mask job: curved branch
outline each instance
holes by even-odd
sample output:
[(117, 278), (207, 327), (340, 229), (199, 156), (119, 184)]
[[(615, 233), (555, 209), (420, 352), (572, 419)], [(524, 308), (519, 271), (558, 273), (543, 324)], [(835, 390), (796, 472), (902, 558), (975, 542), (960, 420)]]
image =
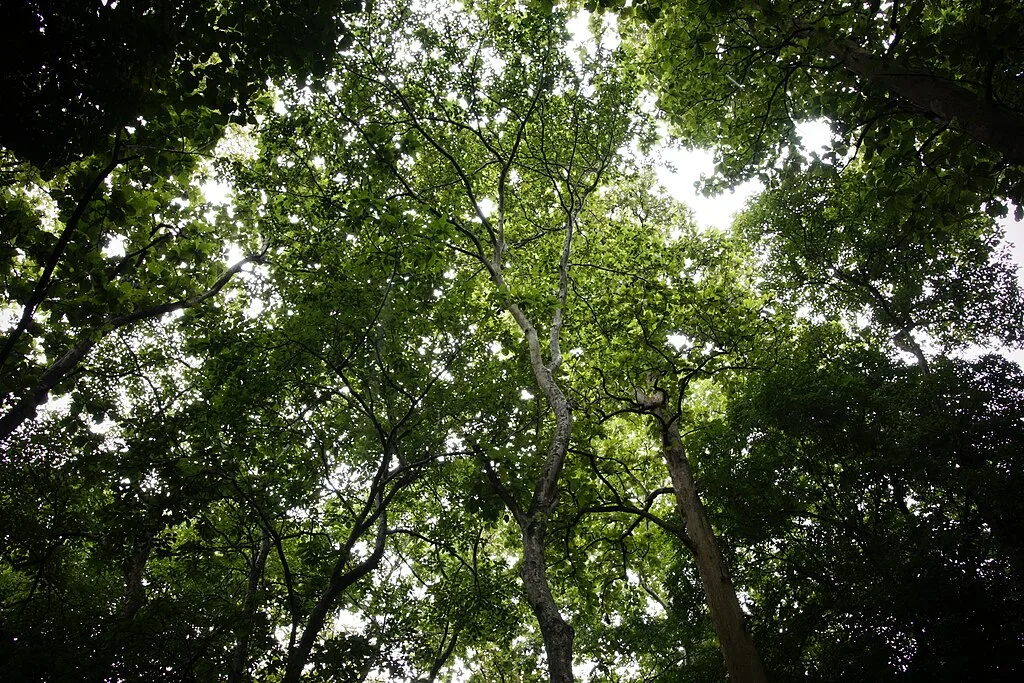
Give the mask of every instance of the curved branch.
[(108, 317), (98, 328), (84, 333), (79, 341), (48, 367), (33, 387), (18, 400), (10, 410), (0, 418), (0, 441), (6, 439), (25, 421), (35, 416), (36, 408), (47, 400), (50, 391), (69, 375), (96, 344), (113, 331), (141, 320), (156, 318), (171, 312), (194, 307), (215, 296), (246, 264), (262, 262), (263, 253), (246, 258), (233, 265), (207, 290), (195, 296), (142, 309), (126, 314)]
[(19, 323), (7, 338), (0, 352), (0, 370), (7, 363), (15, 345), (28, 329), (35, 311), (45, 297), (54, 272), (94, 195), (105, 180), (123, 162), (119, 159), (120, 145), (120, 130), (115, 137), (111, 160), (94, 178), (77, 204), (60, 235), (37, 283), (24, 307)]

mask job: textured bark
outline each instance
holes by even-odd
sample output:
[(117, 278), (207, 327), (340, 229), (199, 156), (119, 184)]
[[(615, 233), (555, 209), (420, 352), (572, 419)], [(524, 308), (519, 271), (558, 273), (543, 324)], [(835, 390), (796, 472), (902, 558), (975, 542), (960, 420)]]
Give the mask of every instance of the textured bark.
[(678, 420), (667, 416), (662, 404), (653, 411), (660, 421), (663, 452), (671, 478), (678, 508), (684, 519), (712, 620), (729, 675), (731, 683), (765, 683), (767, 679), (758, 651), (745, 627), (743, 615), (728, 570), (701, 502), (678, 428)]
[[(537, 381), (555, 414), (556, 426), (543, 468), (536, 486), (529, 510), (524, 512), (513, 509), (521, 530), (523, 542), (523, 564), (520, 573), (529, 604), (538, 622), (544, 641), (550, 679), (551, 683), (570, 683), (574, 680), (572, 668), (574, 630), (562, 617), (558, 606), (551, 592), (546, 572), (546, 541), (547, 517), (554, 512), (557, 505), (558, 482), (568, 450), (573, 424), (572, 408), (554, 378), (551, 369), (543, 363), (536, 331), (519, 309), (513, 304), (510, 308), (523, 329), (530, 346), (532, 367)], [(551, 344), (556, 347), (557, 341), (554, 337)]]
[(574, 680), (572, 669), (574, 630), (563, 618), (550, 590), (546, 572), (545, 547), (546, 522), (541, 521), (528, 523), (522, 530), (524, 556), (520, 574), (524, 584), (528, 602), (538, 622), (542, 634), (546, 652), (550, 683), (570, 683)]
[[(520, 327), (528, 343), (532, 371), (537, 384), (555, 415), (555, 428), (529, 508), (525, 513), (512, 499), (505, 500), (520, 526), (523, 542), (523, 564), (520, 573), (529, 604), (536, 618), (543, 637), (551, 683), (570, 683), (574, 680), (572, 669), (574, 630), (563, 618), (551, 591), (546, 572), (546, 541), (547, 519), (556, 509), (558, 500), (558, 483), (568, 452), (573, 426), (572, 408), (555, 378), (554, 373), (561, 363), (560, 336), (567, 289), (568, 261), (573, 235), (573, 220), (568, 220), (560, 265), (559, 304), (553, 316), (548, 345), (550, 361), (545, 363), (539, 335), (530, 319), (515, 302), (507, 299), (504, 305)], [(489, 263), (492, 279), (501, 293), (508, 293), (508, 288), (501, 274), (500, 260)]]

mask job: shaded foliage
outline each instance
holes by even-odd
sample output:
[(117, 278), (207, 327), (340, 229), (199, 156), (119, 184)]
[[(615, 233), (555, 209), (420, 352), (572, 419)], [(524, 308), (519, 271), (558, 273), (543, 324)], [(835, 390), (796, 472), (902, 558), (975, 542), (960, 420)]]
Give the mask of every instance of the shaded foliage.
[[(1016, 9), (996, 3), (991, 21), (969, 3), (944, 10), (928, 2), (822, 9), (817, 3), (636, 3), (622, 11), (626, 47), (571, 42), (566, 7), (484, 1), (461, 7), (440, 2), (381, 2), (360, 15), (337, 3), (163, 3), (25, 4), (6, 28), (38, 43), (3, 77), (26, 103), (4, 120), (0, 456), (0, 676), (14, 680), (301, 681), (713, 681), (740, 670), (747, 680), (788, 680), (1016, 680), (1021, 677), (1023, 536), (1021, 503), (1024, 382), (1019, 366), (988, 352), (967, 358), (964, 349), (1020, 343), (1021, 293), (991, 215), (1017, 188), (1013, 158), (963, 125), (914, 109), (894, 87), (855, 73), (829, 45), (851, 39), (869, 53), (890, 38), (890, 58), (1014, 109), (1016, 50), (1001, 27)], [(658, 188), (645, 155), (657, 137), (639, 85), (654, 76), (663, 111), (687, 143), (719, 144), (722, 179), (764, 170), (773, 184), (727, 231), (698, 230), (689, 211)], [(797, 119), (829, 115), (838, 137), (831, 154), (807, 161), (789, 149)], [(989, 44), (952, 50), (965, 35), (990, 37)], [(213, 180), (230, 189), (223, 201), (206, 198)]]

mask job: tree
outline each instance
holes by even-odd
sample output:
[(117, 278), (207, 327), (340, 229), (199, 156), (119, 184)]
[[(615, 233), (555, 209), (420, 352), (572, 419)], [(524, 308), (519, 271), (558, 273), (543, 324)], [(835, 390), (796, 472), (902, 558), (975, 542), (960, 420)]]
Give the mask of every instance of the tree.
[[(846, 317), (851, 325), (862, 325), (864, 334), (878, 335), (915, 356), (920, 368), (927, 373), (929, 364), (917, 336), (922, 336), (944, 352), (971, 344), (1020, 345), (1021, 294), (1014, 269), (1001, 242), (1002, 233), (990, 215), (942, 194), (942, 182), (912, 167), (894, 175), (881, 187), (854, 162), (841, 172), (824, 165), (814, 165), (809, 172), (787, 180), (758, 199), (736, 222), (736, 228), (761, 250), (767, 282), (783, 296), (828, 317)], [(867, 326), (849, 316), (867, 316)]]
[[(0, 439), (10, 436), (78, 366), (98, 340), (118, 329), (199, 305), (216, 296), (245, 265), (262, 258), (257, 251), (224, 269), (216, 258), (238, 228), (222, 221), (216, 228), (216, 216), (192, 182), (196, 164), (189, 162), (166, 178), (156, 172), (175, 167), (180, 156), (172, 151), (122, 158), (120, 137), (116, 138), (109, 163), (94, 159), (72, 165), (43, 187), (34, 183), (43, 181), (30, 170), (21, 175), (25, 182), (4, 188), (1, 207), (8, 225), (2, 255), (9, 269), (4, 282), (5, 300), (15, 307), (17, 323), (7, 332), (0, 348), (0, 370), (5, 404), (0, 424)], [(149, 187), (139, 184), (148, 175)], [(36, 319), (46, 317), (46, 326)]]
[[(752, 375), (729, 405), (727, 415), (694, 436), (715, 457), (704, 477), (708, 497), (724, 505), (727, 535), (740, 541), (759, 570), (748, 588), (753, 595), (767, 663), (780, 680), (837, 680), (851, 672), (884, 680), (923, 676), (954, 677), (980, 671), (993, 680), (1012, 680), (1019, 666), (1016, 543), (996, 530), (1003, 513), (984, 521), (992, 508), (1017, 505), (1000, 493), (1018, 476), (1019, 458), (996, 445), (1017, 438), (1006, 432), (1020, 408), (1009, 405), (1015, 390), (996, 398), (997, 387), (1020, 369), (993, 356), (974, 362), (940, 360), (926, 376), (832, 325), (806, 326), (796, 344), (778, 356), (774, 367)], [(990, 467), (1003, 473), (980, 487), (979, 472)]]
[[(600, 322), (582, 338), (595, 376), (593, 383), (604, 388), (599, 397), (610, 404), (598, 410), (607, 416), (627, 411), (646, 416), (666, 466), (670, 487), (684, 528), (674, 530), (692, 554), (698, 568), (699, 581), (731, 680), (765, 680), (765, 674), (757, 650), (744, 624), (744, 618), (727, 564), (696, 486), (694, 458), (688, 454), (682, 435), (691, 427), (690, 400), (691, 384), (696, 386), (740, 363), (750, 341), (764, 324), (764, 302), (750, 287), (742, 260), (743, 249), (720, 234), (698, 235), (689, 216), (671, 201), (656, 195), (647, 177), (631, 187), (625, 184), (610, 191), (602, 207), (611, 216), (601, 231), (601, 247), (585, 254), (583, 273), (575, 287)], [(587, 268), (595, 268), (605, 277), (597, 278)], [(630, 507), (619, 504), (611, 507), (623, 512)], [(603, 327), (614, 320), (614, 328)]]
[[(535, 473), (528, 504), (503, 478), (500, 468), (509, 466), (466, 434), (491, 484), (520, 529), (522, 544), (521, 576), (526, 597), (542, 633), (551, 681), (572, 682), (573, 629), (564, 619), (552, 593), (547, 574), (548, 519), (557, 510), (559, 481), (573, 436), (573, 410), (557, 373), (563, 361), (562, 334), (569, 292), (570, 259), (582, 211), (631, 133), (632, 97), (613, 72), (598, 71), (596, 58), (578, 72), (558, 51), (557, 14), (538, 17), (495, 9), (483, 14), (483, 20), (507, 25), (504, 37), (484, 24), (469, 30), (484, 39), (461, 45), (444, 37), (466, 32), (458, 15), (443, 13), (433, 21), (422, 15), (410, 34), (420, 44), (412, 48), (424, 67), (394, 75), (376, 45), (368, 44), (366, 71), (350, 67), (354, 78), (382, 85), (373, 94), (378, 114), (370, 124), (359, 124), (351, 111), (344, 113), (394, 173), (415, 210), (432, 217), (446, 246), (472, 259), (492, 283), (496, 302), (512, 319), (526, 342), (532, 378), (556, 418), (546, 449), (526, 461)], [(455, 70), (455, 83), (475, 84), (473, 91), (451, 93), (454, 102), (440, 102), (440, 76), (447, 78)], [(395, 140), (427, 152), (408, 170), (401, 167), (393, 146)], [(523, 59), (524, 47), (539, 43), (547, 45), (535, 63)], [(533, 267), (512, 256), (515, 248), (536, 254)], [(511, 67), (496, 73), (482, 53)], [(494, 204), (493, 214), (481, 201), (487, 196)], [(442, 59), (430, 59), (432, 49), (441, 53)]]
[(2, 32), (3, 90), (20, 106), (6, 109), (0, 122), (0, 145), (41, 170), (52, 172), (82, 157), (105, 152), (110, 137), (127, 127), (174, 127), (175, 119), (202, 114), (204, 126), (176, 128), (179, 134), (200, 145), (216, 142), (205, 126), (252, 120), (253, 102), (265, 88), (266, 80), (293, 77), (303, 80), (324, 75), (331, 55), (349, 39), (344, 15), (361, 9), (361, 3), (349, 1), (244, 4), (197, 1), (177, 4), (105, 1), (69, 4), (44, 0), (32, 0), (11, 6)]
[[(202, 200), (193, 182), (201, 159), (221, 138), (227, 124), (253, 122), (254, 106), (270, 78), (314, 79), (324, 73), (327, 55), (349, 40), (342, 15), (357, 8), (350, 3), (248, 6), (201, 2), (178, 5), (114, 2), (76, 4), (31, 2), (19, 4), (4, 25), (5, 89), (20, 105), (6, 110), (0, 128), (4, 168), (0, 209), (5, 225), (0, 257), (10, 275), (4, 280), (4, 300), (20, 307), (18, 324), (5, 334), (0, 351), (0, 388), (7, 403), (0, 438), (10, 435), (74, 369), (99, 337), (119, 327), (202, 303), (216, 294), (245, 263), (235, 263), (222, 278), (207, 263), (236, 232), (222, 224), (216, 235), (202, 211), (187, 211)], [(38, 315), (53, 318), (45, 338), (35, 339)], [(39, 367), (33, 358), (41, 347), (52, 362)], [(254, 247), (244, 262), (258, 258)]]
[[(3, 451), (0, 457), (0, 673), (19, 680), (520, 681), (899, 680), (952, 677), (1019, 678), (1023, 530), (1020, 524), (1021, 369), (997, 357), (957, 358), (964, 345), (1016, 342), (1020, 295), (990, 217), (979, 209), (979, 185), (958, 194), (922, 165), (886, 170), (887, 156), (793, 164), (728, 232), (698, 230), (687, 209), (659, 190), (645, 156), (656, 135), (642, 98), (636, 53), (569, 41), (564, 7), (484, 2), (469, 7), (395, 0), (344, 20), (348, 38), (323, 61), (322, 78), (299, 77), (286, 62), (263, 65), (252, 50), (233, 64), (239, 79), (265, 68), (278, 79), (250, 100), (250, 124), (174, 132), (173, 145), (141, 143), (139, 137), (212, 122), (224, 114), (196, 101), (172, 108), (180, 116), (112, 133), (107, 152), (38, 171), (24, 163), (12, 167), (4, 193), (7, 322)], [(231, 187), (224, 203), (208, 203), (196, 184), (215, 179)]]
[(932, 2), (859, 3), (753, 2), (634, 3), (626, 13), (659, 96), (659, 102), (686, 144), (716, 147), (719, 179), (709, 185), (717, 189), (742, 178), (773, 175), (800, 161), (796, 123), (824, 117), (832, 127), (835, 138), (826, 158), (840, 164), (852, 148), (865, 156), (882, 156), (887, 174), (909, 165), (929, 169), (945, 180), (945, 192), (971, 194), (966, 204), (1010, 198), (1020, 204), (1024, 101), (1019, 78), (1020, 56), (1014, 35), (1024, 19), (1016, 2), (966, 3), (954, 7)]

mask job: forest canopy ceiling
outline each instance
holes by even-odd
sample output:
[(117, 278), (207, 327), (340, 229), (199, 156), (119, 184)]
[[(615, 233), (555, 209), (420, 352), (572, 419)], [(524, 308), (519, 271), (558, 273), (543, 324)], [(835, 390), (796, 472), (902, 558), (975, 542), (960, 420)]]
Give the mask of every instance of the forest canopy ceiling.
[[(397, 1), (370, 3), (24, 3), (3, 29), (32, 48), (10, 54), (3, 84), (18, 97), (0, 122), (0, 678), (31, 681), (650, 681), (1019, 680), (1024, 657), (1023, 373), (992, 350), (1021, 344), (1022, 291), (992, 215), (1020, 195), (1021, 54), (1009, 30), (1022, 24), (1015, 4), (745, 2), (602, 2), (594, 39), (581, 44), (567, 28), (579, 7), (544, 3)], [(760, 173), (768, 185), (726, 231), (698, 230), (688, 209), (656, 185), (651, 151), (662, 119), (683, 144), (716, 146), (720, 187)], [(794, 123), (823, 116), (833, 125), (833, 148), (816, 159), (796, 146)], [(211, 183), (229, 188), (222, 202), (208, 199)]]
[(129, 0), (99, 0), (67, 3), (60, 0), (27, 0), (7, 5), (0, 35), (0, 55), (5, 66), (0, 82), (10, 104), (0, 114), (0, 144), (46, 171), (107, 148), (108, 137), (127, 126), (138, 127), (141, 119), (161, 127), (161, 134), (185, 137), (192, 145), (208, 146), (216, 141), (216, 131), (226, 123), (251, 121), (254, 96), (264, 89), (268, 79), (322, 77), (328, 70), (332, 55), (350, 40), (344, 16), (362, 8), (359, 0), (232, 1), (136, 2)]
[(717, 148), (720, 177), (712, 187), (721, 187), (752, 175), (775, 176), (800, 158), (795, 123), (823, 117), (833, 125), (834, 143), (823, 159), (835, 164), (856, 153), (876, 182), (884, 184), (891, 173), (906, 165), (923, 166), (946, 180), (952, 190), (970, 193), (963, 202), (996, 201), (1009, 197), (1020, 206), (1024, 193), (1024, 58), (1019, 43), (1024, 7), (1012, 0), (952, 3), (927, 0), (884, 2), (839, 2), (742, 0), (737, 2), (638, 0), (630, 3), (602, 2), (601, 6), (622, 7), (628, 32), (643, 46), (639, 59), (653, 79), (661, 107), (687, 143)]

